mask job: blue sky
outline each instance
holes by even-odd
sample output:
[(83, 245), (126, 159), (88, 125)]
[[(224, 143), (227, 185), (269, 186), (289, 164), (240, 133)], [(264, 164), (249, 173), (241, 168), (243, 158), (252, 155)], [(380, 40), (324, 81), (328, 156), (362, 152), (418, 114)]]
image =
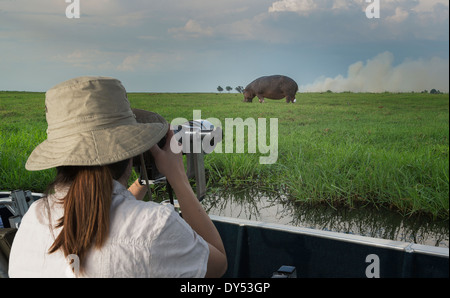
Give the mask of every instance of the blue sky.
[(45, 91), (60, 82), (80, 75), (96, 75), (111, 76), (121, 80), (129, 92), (215, 92), (218, 86), (244, 86), (259, 76), (274, 74), (285, 74), (295, 79), (301, 87), (301, 91), (367, 91), (372, 92), (395, 91), (419, 91), (434, 88), (449, 92), (449, 0), (380, 0), (380, 19), (369, 19), (366, 15), (366, 0), (234, 0), (80, 0), (80, 19), (66, 18), (66, 8), (70, 5), (63, 0), (0, 0), (0, 90)]

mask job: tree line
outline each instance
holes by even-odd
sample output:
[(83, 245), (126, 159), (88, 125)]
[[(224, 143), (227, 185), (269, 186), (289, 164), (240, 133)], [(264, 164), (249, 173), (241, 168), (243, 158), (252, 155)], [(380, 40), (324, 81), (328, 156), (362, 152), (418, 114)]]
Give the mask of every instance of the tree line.
[[(236, 86), (238, 87), (234, 88), (238, 93), (243, 93), (244, 89), (244, 87), (242, 86)], [(230, 86), (226, 86), (225, 88), (225, 90), (229, 92), (233, 90), (234, 89)], [(220, 92), (220, 93), (224, 91), (224, 88), (223, 88), (220, 86), (217, 87), (218, 92)]]
[(425, 90), (420, 93), (423, 93), (438, 94), (442, 94), (444, 93), (439, 90), (437, 90), (433, 88), (434, 89), (429, 90), (431, 91), (429, 93), (428, 90)]

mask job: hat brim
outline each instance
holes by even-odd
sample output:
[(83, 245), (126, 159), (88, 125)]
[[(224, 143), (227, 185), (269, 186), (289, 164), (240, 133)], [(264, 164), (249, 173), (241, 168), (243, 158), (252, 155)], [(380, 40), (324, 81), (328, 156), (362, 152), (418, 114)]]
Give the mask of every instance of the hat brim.
[(100, 166), (114, 163), (134, 157), (148, 150), (156, 144), (166, 135), (170, 125), (162, 117), (155, 113), (139, 110), (139, 114), (145, 117), (146, 123), (136, 115), (138, 124), (132, 125), (124, 125), (106, 129), (90, 131), (56, 139), (57, 140), (46, 140), (35, 148), (28, 159), (25, 166), (27, 170), (34, 171), (44, 170), (61, 166)]

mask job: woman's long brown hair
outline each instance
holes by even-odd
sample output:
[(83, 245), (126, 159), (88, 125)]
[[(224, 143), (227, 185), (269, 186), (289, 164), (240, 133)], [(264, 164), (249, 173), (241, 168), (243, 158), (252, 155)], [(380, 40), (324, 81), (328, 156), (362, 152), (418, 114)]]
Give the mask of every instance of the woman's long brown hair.
[(67, 195), (63, 198), (62, 203), (64, 207), (64, 216), (58, 221), (57, 228), (63, 228), (48, 251), (53, 254), (61, 248), (66, 258), (70, 255), (77, 255), (80, 260), (80, 269), (83, 269), (83, 261), (87, 252), (92, 246), (100, 249), (108, 237), (110, 221), (110, 210), (112, 198), (113, 186), (113, 179), (118, 179), (124, 172), (129, 161), (124, 161), (110, 166), (68, 167), (61, 167), (57, 169), (58, 173), (56, 179), (48, 188), (48, 192), (52, 191), (54, 187), (60, 184), (70, 184)]

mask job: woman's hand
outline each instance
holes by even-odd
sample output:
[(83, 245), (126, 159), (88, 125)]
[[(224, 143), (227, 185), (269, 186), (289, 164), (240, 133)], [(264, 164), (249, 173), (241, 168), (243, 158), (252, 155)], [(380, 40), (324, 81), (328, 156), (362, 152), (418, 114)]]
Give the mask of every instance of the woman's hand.
[[(181, 145), (177, 144), (176, 140), (173, 138), (174, 134), (172, 130), (169, 130), (166, 136), (166, 143), (162, 149), (157, 145), (153, 146), (150, 150), (155, 160), (155, 162), (159, 172), (165, 176), (171, 185), (175, 189), (180, 184), (188, 183), (188, 179), (184, 168), (183, 159), (181, 151)], [(178, 153), (174, 153), (174, 150), (180, 152)], [(175, 146), (180, 146), (179, 148), (175, 148)], [(171, 146), (174, 146), (173, 151)]]

